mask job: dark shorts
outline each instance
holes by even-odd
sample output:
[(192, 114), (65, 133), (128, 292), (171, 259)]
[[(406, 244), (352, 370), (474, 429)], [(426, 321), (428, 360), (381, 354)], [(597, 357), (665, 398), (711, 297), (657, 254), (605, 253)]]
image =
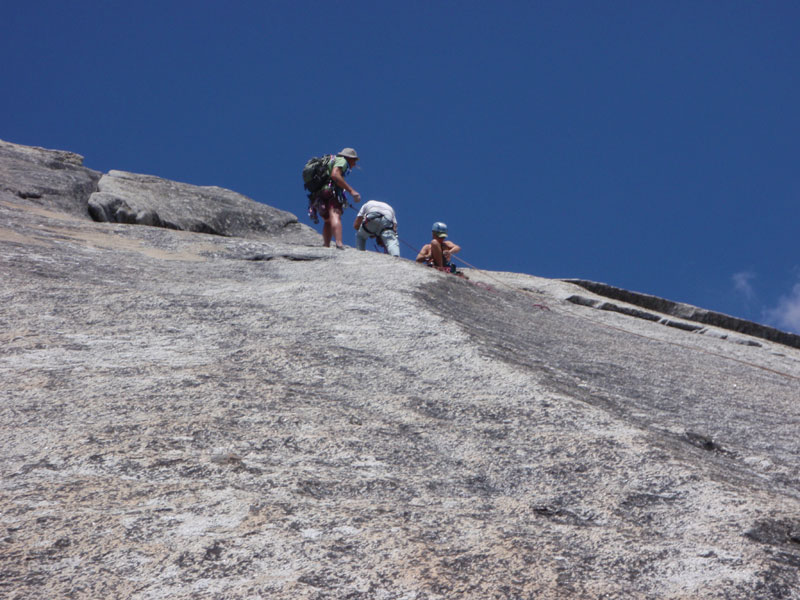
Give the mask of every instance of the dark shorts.
[(340, 195), (336, 193), (336, 190), (330, 187), (325, 187), (318, 192), (314, 197), (314, 206), (319, 214), (324, 220), (328, 219), (331, 211), (334, 211), (340, 215), (343, 214), (343, 199)]

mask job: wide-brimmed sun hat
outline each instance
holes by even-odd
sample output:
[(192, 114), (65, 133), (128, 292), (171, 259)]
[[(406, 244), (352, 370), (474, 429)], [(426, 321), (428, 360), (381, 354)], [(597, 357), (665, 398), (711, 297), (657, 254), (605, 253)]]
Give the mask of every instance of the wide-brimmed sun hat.
[(357, 160), (359, 158), (355, 149), (347, 147), (341, 150), (338, 154), (338, 156), (355, 159)]

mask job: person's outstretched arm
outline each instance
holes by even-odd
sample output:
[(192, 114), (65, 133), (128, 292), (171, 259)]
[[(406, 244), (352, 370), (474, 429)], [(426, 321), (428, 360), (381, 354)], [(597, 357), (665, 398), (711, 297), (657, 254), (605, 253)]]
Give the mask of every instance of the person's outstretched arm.
[(358, 192), (347, 183), (343, 175), (340, 167), (334, 167), (331, 174), (331, 178), (337, 186), (351, 194), (355, 202), (360, 202), (361, 196)]

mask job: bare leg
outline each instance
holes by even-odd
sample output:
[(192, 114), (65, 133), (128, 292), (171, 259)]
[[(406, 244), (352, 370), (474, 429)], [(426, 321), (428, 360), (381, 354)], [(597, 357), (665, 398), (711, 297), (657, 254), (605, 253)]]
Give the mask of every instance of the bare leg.
[(331, 226), (330, 217), (324, 220), (323, 230), (322, 230), (324, 246), (329, 248), (332, 235), (331, 234)]
[[(337, 247), (343, 247), (342, 236), (342, 232), (341, 213), (334, 208), (329, 211), (329, 219), (326, 223), (323, 229), (323, 239), (327, 241), (326, 246), (330, 245), (331, 233), (334, 238)], [(325, 235), (325, 227), (329, 227), (327, 237)]]

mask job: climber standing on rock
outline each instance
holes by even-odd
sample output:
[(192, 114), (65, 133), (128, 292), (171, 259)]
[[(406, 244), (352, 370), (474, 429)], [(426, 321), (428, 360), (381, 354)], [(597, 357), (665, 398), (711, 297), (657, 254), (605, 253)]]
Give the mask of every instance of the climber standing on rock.
[(396, 257), (400, 256), (399, 244), (397, 236), (397, 222), (394, 210), (389, 204), (374, 200), (369, 200), (363, 204), (353, 224), (356, 234), (356, 248), (363, 251), (366, 249), (366, 243), (369, 238), (376, 238), (378, 244), (384, 247), (387, 253)]
[[(341, 150), (337, 155), (311, 160), (320, 160), (321, 177), (327, 180), (320, 188), (309, 194), (309, 214), (315, 223), (317, 213), (324, 219), (323, 238), (324, 246), (329, 247), (332, 237), (335, 241), (336, 247), (343, 250), (341, 217), (348, 202), (343, 193), (348, 192), (355, 202), (360, 202), (361, 196), (355, 189), (346, 182), (345, 178), (356, 164), (359, 159), (355, 149), (347, 147)], [(308, 190), (308, 181), (305, 186)], [(306, 176), (304, 169), (304, 181)]]

